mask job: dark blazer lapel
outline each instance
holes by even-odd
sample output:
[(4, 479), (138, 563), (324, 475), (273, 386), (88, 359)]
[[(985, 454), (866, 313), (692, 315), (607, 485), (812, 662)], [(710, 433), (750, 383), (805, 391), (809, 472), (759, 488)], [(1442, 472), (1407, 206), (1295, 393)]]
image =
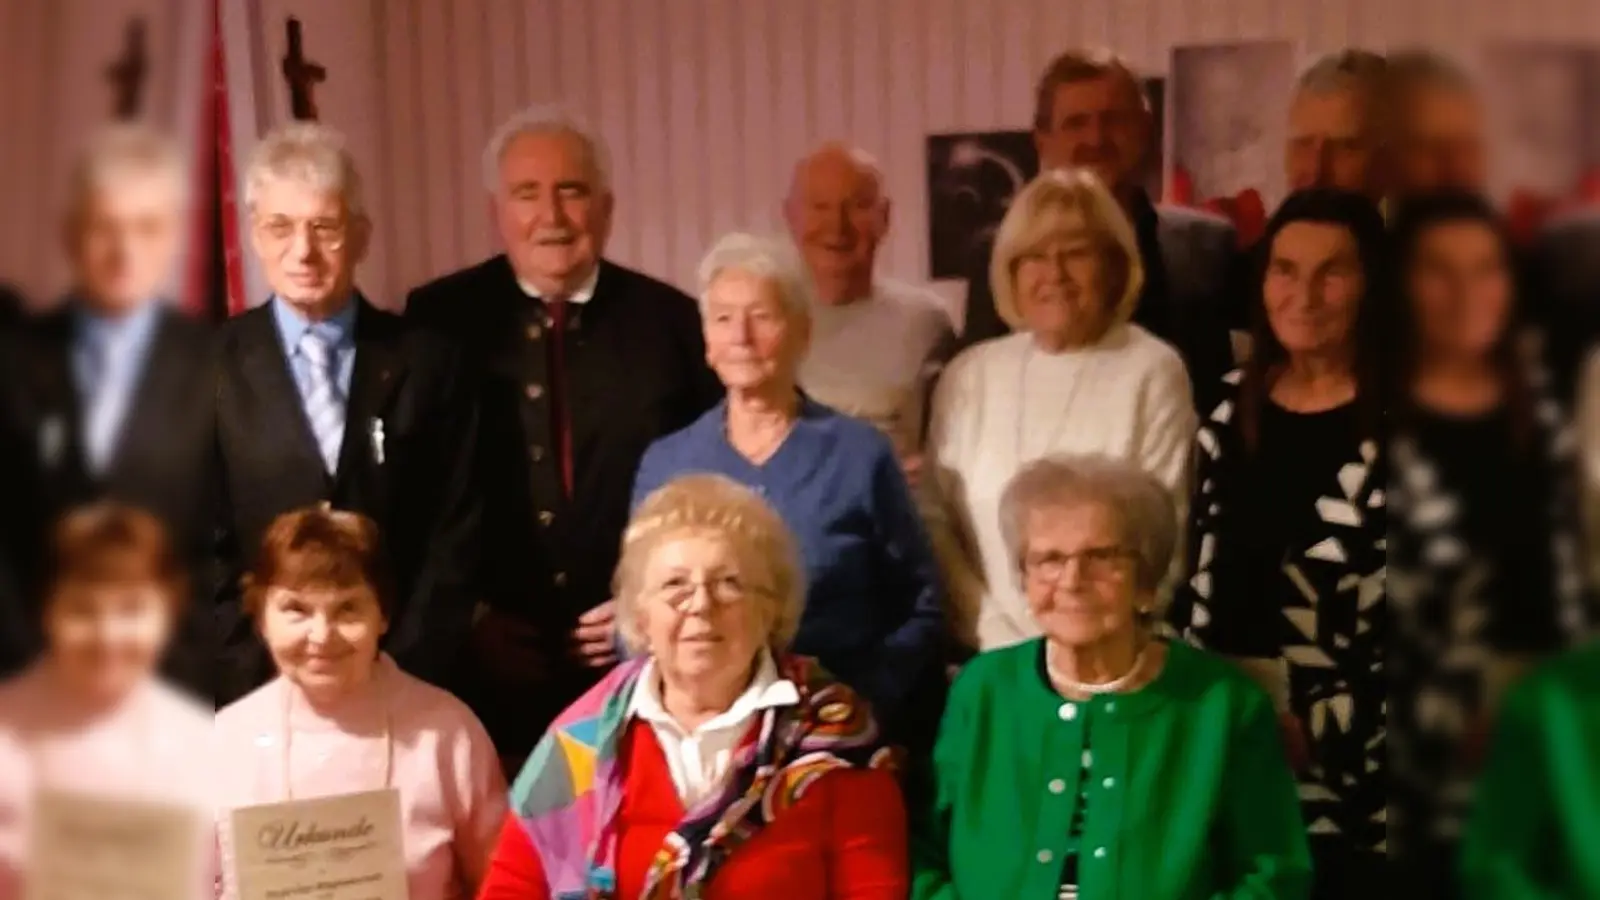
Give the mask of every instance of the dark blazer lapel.
[[(73, 491), (72, 485), (79, 485), (87, 479), (81, 434), (82, 406), (72, 372), (72, 328), (70, 314), (59, 310), (40, 323), (39, 339), (29, 356), (29, 380), (38, 393), (32, 422), (35, 459), (47, 486), (43, 486), (49, 496)], [(70, 502), (71, 497), (58, 497), (58, 501)]]
[(294, 381), (270, 308), (264, 304), (242, 315), (238, 325), (239, 371), (249, 391), (248, 399), (254, 401), (253, 419), (249, 424), (262, 430), (250, 440), (284, 441), (291, 445), (298, 467), (326, 478), (325, 465), (305, 415), (298, 388)]
[(345, 431), (340, 453), (338, 482), (360, 469), (370, 468), (374, 473), (381, 471), (386, 462), (387, 450), (385, 446), (393, 427), (384, 421), (393, 398), (406, 373), (407, 360), (401, 344), (405, 326), (400, 318), (376, 309), (358, 295), (358, 307), (355, 325), (355, 352), (349, 397), (347, 401)]

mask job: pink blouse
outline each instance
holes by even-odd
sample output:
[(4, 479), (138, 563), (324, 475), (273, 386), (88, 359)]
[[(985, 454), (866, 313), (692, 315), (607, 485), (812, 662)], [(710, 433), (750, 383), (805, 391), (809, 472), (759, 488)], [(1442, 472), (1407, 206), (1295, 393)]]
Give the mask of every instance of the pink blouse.
[(494, 747), (474, 714), (453, 695), (402, 672), (386, 654), (369, 682), (333, 710), (315, 711), (294, 685), (281, 676), (217, 713), (215, 720), (216, 797), (219, 865), (223, 874), (217, 896), (236, 898), (231, 849), (231, 811), (240, 807), (392, 788), (399, 791), (409, 900), (465, 900), (476, 892), (507, 809), (507, 790)]
[[(32, 800), (39, 788), (118, 799), (161, 802), (187, 807), (195, 812), (197, 850), (213, 840), (209, 829), (213, 818), (206, 777), (197, 777), (211, 761), (206, 752), (212, 722), (211, 710), (153, 679), (134, 690), (119, 706), (109, 710), (91, 708), (59, 682), (48, 661), (41, 661), (0, 687), (0, 900), (20, 897), (23, 862), (26, 858)], [(213, 880), (210, 871), (196, 871), (196, 898), (204, 896)]]

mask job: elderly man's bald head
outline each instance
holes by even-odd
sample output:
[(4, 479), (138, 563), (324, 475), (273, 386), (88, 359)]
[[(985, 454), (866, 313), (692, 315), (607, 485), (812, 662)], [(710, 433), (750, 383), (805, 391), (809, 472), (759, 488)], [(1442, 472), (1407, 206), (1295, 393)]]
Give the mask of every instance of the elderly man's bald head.
[(814, 278), (821, 301), (832, 304), (864, 298), (870, 290), (877, 249), (888, 227), (889, 204), (885, 193), (882, 174), (875, 160), (862, 149), (840, 143), (826, 143), (797, 162), (784, 208), (787, 224)]

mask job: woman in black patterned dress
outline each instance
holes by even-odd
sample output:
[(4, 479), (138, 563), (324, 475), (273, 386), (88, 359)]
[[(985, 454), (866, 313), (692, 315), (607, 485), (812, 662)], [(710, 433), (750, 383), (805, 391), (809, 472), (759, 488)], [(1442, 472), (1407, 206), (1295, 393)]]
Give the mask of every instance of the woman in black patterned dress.
[(1416, 199), (1397, 211), (1393, 237), (1401, 283), (1393, 332), (1398, 342), (1395, 394), (1389, 583), (1392, 599), (1393, 845), (1405, 889), (1412, 898), (1454, 897), (1455, 848), (1470, 796), (1471, 779), (1497, 694), (1532, 661), (1579, 639), (1591, 627), (1578, 556), (1578, 503), (1568, 431), (1561, 412), (1542, 390), (1540, 370), (1521, 351), (1511, 247), (1497, 214), (1485, 200), (1472, 195), (1449, 194)]
[(1383, 580), (1385, 523), (1379, 318), (1386, 277), (1384, 222), (1372, 203), (1353, 194), (1313, 189), (1288, 197), (1268, 224), (1253, 311), (1253, 355), (1247, 366), (1227, 377), (1223, 399), (1199, 428), (1190, 528), (1188, 578), (1175, 597), (1173, 623), (1189, 641), (1235, 659), (1266, 686), (1278, 704), (1288, 747), (1300, 777), (1300, 795), (1314, 855), (1317, 898), (1347, 898), (1384, 889), (1384, 773)]

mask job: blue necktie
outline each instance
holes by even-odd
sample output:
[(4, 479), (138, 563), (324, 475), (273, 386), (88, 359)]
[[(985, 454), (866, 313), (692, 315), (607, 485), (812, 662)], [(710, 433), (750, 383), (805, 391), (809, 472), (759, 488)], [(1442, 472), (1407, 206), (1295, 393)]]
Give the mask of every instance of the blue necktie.
[(308, 390), (305, 409), (313, 433), (329, 474), (336, 474), (345, 426), (345, 399), (336, 379), (334, 350), (330, 341), (314, 329), (308, 329), (303, 333), (298, 346), (308, 363)]

